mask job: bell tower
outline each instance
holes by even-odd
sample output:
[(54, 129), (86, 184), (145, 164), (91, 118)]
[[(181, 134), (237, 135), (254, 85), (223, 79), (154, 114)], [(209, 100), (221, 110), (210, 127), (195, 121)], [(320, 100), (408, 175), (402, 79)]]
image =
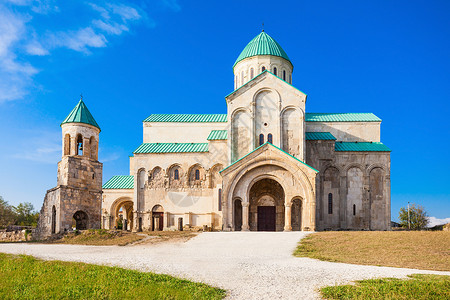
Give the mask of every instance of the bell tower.
[(98, 149), (100, 128), (82, 99), (78, 103), (61, 124), (62, 134), (62, 158), (58, 165), (57, 186), (47, 191), (40, 214), (36, 235), (39, 240), (55, 234), (62, 233), (75, 229), (79, 230), (90, 229), (100, 229), (101, 225), (102, 179), (102, 164), (98, 160)]

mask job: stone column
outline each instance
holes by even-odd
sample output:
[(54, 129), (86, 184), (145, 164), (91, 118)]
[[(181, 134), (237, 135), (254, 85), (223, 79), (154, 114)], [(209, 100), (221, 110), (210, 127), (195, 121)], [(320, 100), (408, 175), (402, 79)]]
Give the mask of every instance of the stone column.
[(291, 205), (289, 204), (285, 204), (285, 222), (284, 231), (292, 231), (291, 220)]
[(169, 217), (170, 217), (170, 213), (168, 212), (164, 212), (164, 219), (163, 230), (168, 228), (170, 224)]
[(244, 202), (243, 204), (242, 202), (242, 231), (249, 231), (249, 204), (248, 202)]

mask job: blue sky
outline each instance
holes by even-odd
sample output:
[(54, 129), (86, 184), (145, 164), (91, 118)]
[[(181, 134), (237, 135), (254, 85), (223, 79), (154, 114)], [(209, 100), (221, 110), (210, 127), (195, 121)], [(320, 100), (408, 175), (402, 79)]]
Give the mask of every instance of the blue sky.
[(11, 204), (27, 201), (40, 209), (46, 190), (55, 186), (57, 165), (61, 155), (61, 133), (59, 125), (83, 94), (85, 102), (102, 129), (100, 137), (100, 159), (104, 164), (103, 182), (117, 174), (128, 174), (128, 156), (142, 141), (142, 120), (152, 113), (226, 113), (224, 96), (233, 90), (232, 65), (246, 44), (261, 31), (261, 23), (265, 22), (265, 31), (281, 44), (294, 64), (293, 84), (308, 95), (307, 112), (373, 112), (383, 120), (381, 140), (391, 148), (392, 218), (397, 218), (399, 208), (409, 202), (423, 205), (431, 216), (441, 219), (450, 217), (449, 109), (450, 89), (450, 1), (191, 1), (172, 0), (124, 1), (62, 1), (2, 0), (0, 5), (0, 194)]

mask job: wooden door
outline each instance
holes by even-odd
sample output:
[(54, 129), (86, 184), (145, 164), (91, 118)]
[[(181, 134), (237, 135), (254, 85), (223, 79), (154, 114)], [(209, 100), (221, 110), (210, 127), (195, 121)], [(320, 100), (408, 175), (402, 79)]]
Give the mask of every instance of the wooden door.
[(274, 206), (258, 206), (257, 214), (257, 227), (258, 231), (275, 231), (276, 219), (276, 207)]

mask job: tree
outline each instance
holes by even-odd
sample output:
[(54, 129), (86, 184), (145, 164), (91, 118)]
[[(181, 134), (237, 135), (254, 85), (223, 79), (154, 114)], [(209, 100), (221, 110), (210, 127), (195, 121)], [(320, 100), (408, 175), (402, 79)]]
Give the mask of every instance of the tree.
[(14, 211), (16, 214), (16, 219), (15, 223), (16, 225), (27, 226), (36, 226), (37, 224), (38, 217), (38, 213), (34, 211), (34, 208), (32, 204), (28, 202), (23, 202), (25, 203), (21, 203), (16, 207), (14, 207)]
[(401, 207), (399, 214), (400, 225), (403, 227), (409, 228), (413, 230), (418, 230), (426, 228), (428, 224), (428, 216), (423, 206), (417, 205), (412, 203), (409, 207), (409, 215), (408, 212), (408, 207)]
[(15, 223), (16, 219), (16, 215), (12, 206), (10, 206), (0, 195), (0, 228), (5, 228), (9, 225), (13, 225)]

